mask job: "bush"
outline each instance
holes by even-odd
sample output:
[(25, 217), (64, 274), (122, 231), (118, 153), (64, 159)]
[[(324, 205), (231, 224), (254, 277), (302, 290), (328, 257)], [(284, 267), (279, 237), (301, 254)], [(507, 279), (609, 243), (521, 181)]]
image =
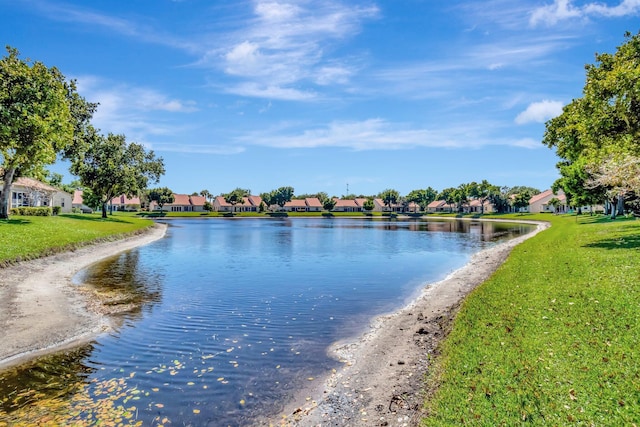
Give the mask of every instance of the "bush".
[(52, 214), (55, 215), (59, 215), (61, 212), (61, 207), (59, 206), (53, 206), (52, 209)]
[(11, 209), (10, 212), (11, 215), (28, 216), (51, 216), (53, 212), (50, 207), (17, 207)]

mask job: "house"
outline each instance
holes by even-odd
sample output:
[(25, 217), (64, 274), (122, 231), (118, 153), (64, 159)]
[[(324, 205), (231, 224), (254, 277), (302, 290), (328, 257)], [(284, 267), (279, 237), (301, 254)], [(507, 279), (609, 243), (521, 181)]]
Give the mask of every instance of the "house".
[(317, 198), (306, 198), (305, 200), (307, 207), (307, 211), (312, 212), (319, 212), (323, 210), (323, 206), (319, 199)]
[(136, 212), (141, 208), (141, 203), (140, 198), (136, 196), (131, 198), (125, 195), (120, 195), (110, 200), (109, 204), (112, 211), (119, 211)]
[(73, 194), (72, 203), (72, 210), (77, 209), (81, 211), (79, 212), (86, 213), (92, 213), (93, 209), (85, 204), (84, 205), (83, 195), (83, 191), (81, 190), (76, 189)]
[(258, 212), (262, 203), (262, 198), (259, 196), (250, 195), (250, 196), (243, 197), (242, 203), (237, 203), (235, 206), (227, 202), (223, 196), (219, 196), (215, 197), (213, 204), (213, 210), (219, 212)]
[(284, 211), (293, 212), (306, 212), (307, 210), (307, 205), (304, 199), (293, 199), (290, 201), (285, 203), (284, 207), (283, 208)]
[(283, 208), (284, 211), (295, 212), (319, 212), (323, 210), (322, 204), (318, 198), (307, 198), (303, 199), (293, 199), (285, 204)]
[[(162, 211), (171, 212), (204, 212), (204, 205), (206, 198), (202, 196), (195, 195), (177, 194), (173, 193), (174, 199), (173, 203), (167, 203), (162, 206)], [(159, 206), (156, 201), (152, 201), (149, 206), (149, 211), (156, 211), (160, 210)]]
[(471, 199), (468, 205), (468, 213), (490, 213), (494, 212), (493, 204), (486, 200), (483, 204), (480, 199)]
[(363, 209), (362, 206), (358, 205), (355, 200), (334, 199), (336, 203), (332, 211), (339, 212), (362, 212)]
[(433, 201), (427, 205), (427, 212), (429, 213), (448, 212), (452, 211), (452, 205), (448, 205), (445, 200), (435, 200)]
[[(551, 212), (562, 213), (566, 212), (568, 208), (565, 193), (560, 189), (557, 194), (554, 194), (552, 190), (547, 190), (532, 197), (529, 201), (528, 211), (532, 213), (538, 213)], [(560, 203), (557, 210), (551, 205), (548, 203), (554, 198), (558, 199)]]
[(60, 207), (60, 213), (70, 213), (72, 209), (72, 195), (48, 184), (42, 182), (33, 178), (25, 177), (19, 177), (13, 181), (11, 188), (10, 207)]

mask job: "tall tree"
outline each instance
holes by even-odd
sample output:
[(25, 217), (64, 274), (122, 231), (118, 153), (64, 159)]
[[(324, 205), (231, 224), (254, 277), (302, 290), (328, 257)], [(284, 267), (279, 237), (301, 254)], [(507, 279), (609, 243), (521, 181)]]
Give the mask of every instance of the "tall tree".
[(517, 194), (513, 195), (512, 204), (516, 211), (520, 211), (520, 209), (525, 208), (529, 206), (529, 202), (532, 196), (529, 192), (525, 190)]
[(173, 191), (167, 187), (161, 187), (157, 188), (154, 188), (147, 191), (149, 201), (155, 201), (158, 205), (161, 212), (164, 205), (173, 203), (175, 201), (175, 197)]
[(399, 192), (394, 189), (385, 189), (385, 190), (381, 192), (378, 196), (389, 209), (390, 210), (392, 210), (392, 206), (397, 203), (400, 197)]
[(422, 189), (412, 190), (406, 197), (407, 202), (413, 202), (419, 205), (422, 211), (426, 210), (427, 205), (436, 199), (437, 193), (432, 187), (427, 187), (426, 189)]
[(453, 210), (452, 206), (456, 201), (456, 188), (450, 187), (442, 190), (437, 197), (440, 200), (444, 200), (447, 205), (448, 205), (450, 209), (451, 214)]
[(134, 196), (146, 189), (149, 182), (157, 182), (165, 172), (163, 158), (156, 158), (153, 151), (146, 151), (142, 145), (134, 143), (127, 143), (125, 136), (110, 134), (106, 137), (94, 131), (85, 149), (73, 162), (70, 169), (73, 174), (79, 177), (84, 187), (90, 189), (93, 195), (100, 200), (103, 218), (107, 218), (107, 203), (114, 197), (121, 194), (129, 196)]
[(484, 180), (480, 183), (472, 183), (469, 190), (470, 196), (475, 198), (481, 202), (481, 214), (484, 214), (484, 204), (492, 197), (500, 193), (500, 187), (489, 183), (487, 180)]
[(39, 177), (43, 174), (43, 166), (54, 162), (58, 153), (73, 142), (74, 131), (73, 118), (71, 114), (68, 98), (71, 89), (58, 69), (48, 68), (40, 62), (20, 59), (18, 50), (7, 46), (8, 55), (0, 59), (0, 161), (3, 185), (0, 197), (0, 218), (8, 218), (10, 206), (10, 189), (14, 179), (22, 174), (28, 174)]
[(206, 200), (208, 201), (212, 200), (213, 196), (207, 189), (205, 189), (199, 192), (200, 196), (205, 197)]
[(237, 188), (229, 193), (222, 195), (226, 202), (232, 205), (234, 213), (235, 212), (237, 203), (244, 204), (244, 197), (250, 196), (250, 190), (248, 189)]
[(294, 188), (289, 186), (285, 186), (272, 191), (270, 194), (270, 200), (272, 204), (277, 204), (282, 209), (287, 202), (291, 201), (294, 195)]
[[(575, 183), (575, 178), (585, 175), (586, 169), (597, 170), (612, 156), (627, 155), (640, 156), (640, 92), (638, 83), (640, 79), (640, 34), (633, 35), (625, 33), (626, 42), (617, 48), (614, 54), (605, 53), (596, 55), (596, 63), (586, 66), (586, 82), (583, 89), (583, 97), (575, 99), (563, 108), (563, 113), (547, 122), (543, 142), (548, 147), (555, 148), (557, 153), (563, 160), (558, 166), (564, 180), (558, 184), (562, 186)], [(576, 195), (588, 197), (588, 194), (580, 194), (575, 187), (568, 189)], [(584, 186), (581, 192), (587, 193), (594, 188)]]
[(337, 202), (338, 201), (334, 198), (327, 197), (322, 204), (323, 204), (323, 209), (327, 210), (328, 211), (332, 211), (334, 208)]

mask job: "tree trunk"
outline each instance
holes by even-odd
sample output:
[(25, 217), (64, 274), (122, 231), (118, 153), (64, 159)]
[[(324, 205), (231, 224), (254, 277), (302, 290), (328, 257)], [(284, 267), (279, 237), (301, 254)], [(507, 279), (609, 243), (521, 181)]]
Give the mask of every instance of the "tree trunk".
[(617, 199), (617, 214), (620, 215), (624, 215), (624, 197), (621, 195), (619, 195)]
[(16, 169), (17, 168), (9, 168), (4, 171), (3, 180), (3, 184), (2, 191), (0, 197), (0, 219), (8, 219), (11, 206), (11, 188)]

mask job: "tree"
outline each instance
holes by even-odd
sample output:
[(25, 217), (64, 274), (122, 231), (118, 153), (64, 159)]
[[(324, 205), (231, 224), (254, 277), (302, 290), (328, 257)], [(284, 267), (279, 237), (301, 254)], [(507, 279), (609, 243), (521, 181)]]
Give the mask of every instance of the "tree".
[(199, 192), (200, 196), (204, 197), (206, 198), (204, 199), (209, 201), (213, 199), (213, 195), (207, 190), (205, 189)]
[(452, 207), (456, 200), (456, 189), (452, 187), (448, 187), (450, 188), (446, 188), (441, 191), (437, 198), (441, 200), (444, 200), (447, 205), (449, 205), (450, 209), (450, 213), (452, 213)]
[(173, 203), (175, 201), (175, 197), (173, 191), (166, 187), (159, 187), (161, 188), (156, 188), (148, 190), (147, 194), (150, 202), (155, 201), (159, 207), (161, 212), (164, 205)]
[(558, 208), (561, 204), (561, 202), (558, 198), (554, 197), (548, 201), (549, 205), (553, 207), (554, 213), (556, 213), (558, 212)]
[(94, 132), (83, 151), (73, 162), (70, 169), (73, 174), (79, 177), (84, 187), (90, 189), (94, 196), (99, 199), (102, 210), (102, 217), (107, 218), (107, 203), (114, 197), (121, 194), (132, 196), (141, 192), (146, 189), (149, 182), (157, 182), (165, 172), (163, 158), (156, 158), (153, 151), (146, 151), (142, 145), (134, 143), (127, 143), (125, 136), (110, 134), (106, 137)]
[(232, 205), (234, 213), (236, 209), (235, 207), (238, 203), (243, 204), (244, 202), (244, 197), (250, 196), (250, 190), (248, 189), (237, 188), (229, 193), (222, 195), (226, 202)]
[(465, 205), (468, 205), (470, 193), (473, 189), (473, 187), (478, 184), (474, 183), (467, 184), (460, 184), (454, 191), (454, 195), (453, 195), (455, 203), (456, 203), (458, 212), (463, 212)]
[(531, 198), (531, 194), (527, 191), (526, 190), (514, 195), (512, 203), (513, 207), (518, 211), (522, 208), (525, 208), (529, 206), (529, 202)]
[(213, 211), (213, 205), (207, 200), (206, 200), (203, 205), (203, 209), (206, 211), (210, 212)]
[(8, 218), (10, 207), (10, 189), (14, 179), (23, 174), (28, 174), (41, 177), (43, 173), (42, 166), (55, 162), (57, 153), (73, 142), (74, 128), (69, 103), (67, 98), (70, 88), (62, 74), (55, 68), (47, 68), (43, 63), (20, 59), (18, 50), (7, 46), (8, 55), (0, 59), (0, 155), (3, 185), (0, 200), (0, 218)]
[(363, 207), (365, 210), (369, 212), (373, 210), (375, 206), (374, 201), (374, 200), (370, 198), (366, 198), (368, 199), (364, 202)]
[(334, 198), (331, 198), (327, 197), (323, 203), (323, 209), (327, 210), (328, 211), (332, 211), (334, 208), (337, 202), (338, 201)]
[(397, 191), (393, 189), (387, 189), (383, 191), (382, 191), (378, 196), (389, 209), (390, 210), (392, 210), (392, 205), (396, 204), (400, 196), (398, 191)]
[(486, 180), (484, 180), (478, 184), (474, 182), (470, 186), (469, 191), (469, 195), (475, 198), (480, 201), (481, 205), (481, 214), (484, 214), (484, 204), (493, 196), (500, 194), (500, 189), (498, 186), (491, 184)]
[(407, 202), (413, 202), (419, 205), (422, 211), (426, 210), (428, 204), (435, 200), (436, 200), (437, 193), (432, 187), (428, 187), (425, 189), (412, 190), (406, 197)]
[(608, 162), (611, 157), (628, 155), (640, 157), (640, 91), (637, 86), (640, 79), (640, 33), (633, 36), (627, 32), (624, 37), (628, 40), (613, 54), (596, 54), (596, 63), (586, 66), (586, 82), (583, 89), (583, 96), (574, 100), (563, 108), (563, 113), (547, 122), (543, 142), (548, 147), (555, 148), (557, 153), (563, 160), (559, 165), (560, 172), (565, 180), (559, 184), (571, 186), (574, 196), (590, 198), (589, 192), (595, 188), (586, 185), (581, 188), (573, 187), (577, 178), (581, 179), (588, 173), (587, 168), (594, 172), (607, 163), (606, 167), (616, 166)]
[(292, 200), (294, 193), (294, 188), (289, 186), (281, 187), (275, 190), (270, 193), (270, 198), (271, 204), (277, 204), (282, 209), (286, 203)]
[[(587, 169), (591, 176), (587, 181), (587, 187), (604, 189), (607, 199), (614, 205), (619, 201), (631, 195), (635, 195), (640, 194), (640, 157), (635, 156), (628, 154), (620, 154), (616, 155), (612, 155), (600, 163), (588, 166)], [(617, 209), (612, 209), (612, 218), (615, 218)]]

